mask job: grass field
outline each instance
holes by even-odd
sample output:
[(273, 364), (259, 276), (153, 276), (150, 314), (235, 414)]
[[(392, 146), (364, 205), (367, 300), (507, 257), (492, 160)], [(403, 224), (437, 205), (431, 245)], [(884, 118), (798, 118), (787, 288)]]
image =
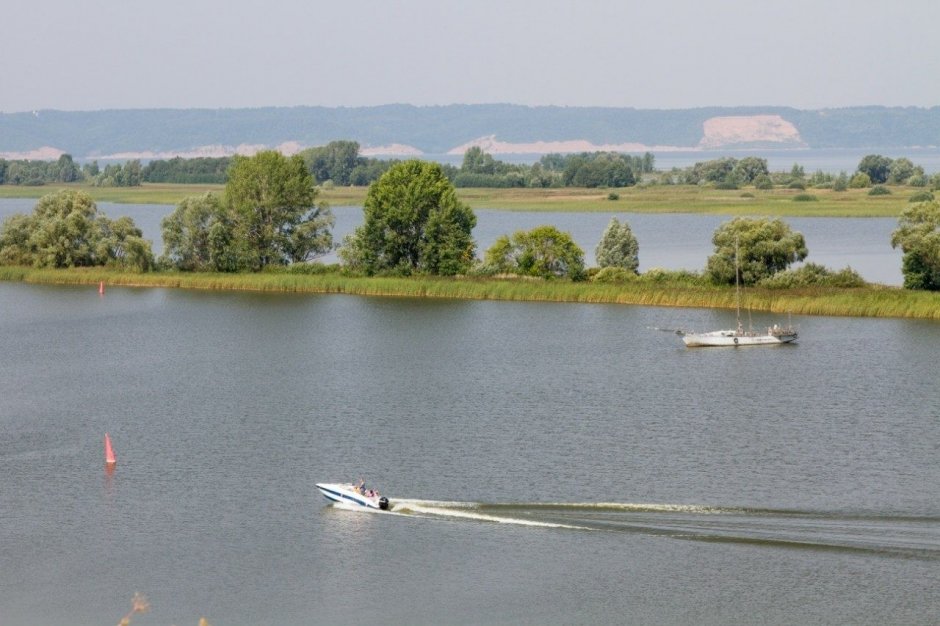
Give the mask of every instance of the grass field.
[[(229, 274), (163, 272), (141, 274), (98, 268), (47, 270), (0, 266), (0, 280), (45, 284), (112, 285), (219, 290), (307, 293), (331, 293), (370, 296), (427, 297), (431, 298), (604, 303), (679, 307), (732, 308), (736, 305), (733, 287), (692, 286), (636, 280), (621, 284), (486, 278), (446, 278), (418, 277), (408, 278), (350, 277), (337, 272), (313, 275), (279, 273)], [(879, 286), (854, 289), (810, 288), (786, 290), (748, 289), (746, 306), (756, 311), (813, 315), (914, 318), (940, 320), (940, 293), (915, 291)]]
[[(763, 191), (750, 188), (735, 190), (720, 190), (689, 186), (650, 186), (616, 189), (619, 199), (608, 200), (609, 189), (560, 188), (555, 189), (458, 189), (458, 195), (473, 208), (521, 211), (654, 213), (679, 213), (795, 217), (897, 217), (908, 204), (908, 198), (920, 189), (908, 187), (891, 187), (892, 195), (868, 196), (867, 189), (853, 189), (841, 192), (823, 189), (798, 190), (778, 189)], [(0, 197), (39, 197), (62, 188), (84, 189), (98, 201), (146, 204), (177, 204), (186, 196), (212, 191), (221, 192), (221, 185), (192, 185), (147, 184), (134, 188), (106, 188), (81, 185), (51, 185), (36, 187), (0, 185)], [(367, 189), (362, 187), (324, 189), (319, 197), (334, 206), (363, 204)], [(793, 198), (802, 192), (816, 196), (817, 201), (797, 202)]]

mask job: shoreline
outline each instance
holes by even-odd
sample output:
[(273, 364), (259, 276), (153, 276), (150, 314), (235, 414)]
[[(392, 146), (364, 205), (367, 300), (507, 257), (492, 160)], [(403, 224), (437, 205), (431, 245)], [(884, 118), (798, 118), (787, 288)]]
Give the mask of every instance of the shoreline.
[[(909, 204), (909, 198), (922, 189), (903, 186), (888, 186), (892, 194), (881, 196), (868, 196), (868, 189), (852, 189), (837, 193), (829, 189), (787, 189), (757, 190), (751, 187), (727, 190), (687, 185), (639, 185), (625, 188), (457, 188), (458, 197), (474, 210), (535, 211), (582, 213), (591, 212), (617, 213), (698, 214), (737, 216), (806, 217), (897, 217)], [(221, 193), (224, 185), (195, 185), (146, 183), (139, 187), (95, 187), (84, 184), (61, 184), (32, 187), (0, 185), (0, 198), (38, 198), (62, 189), (77, 189), (89, 193), (96, 202), (111, 202), (121, 204), (148, 204), (175, 205), (187, 197), (211, 191)], [(318, 201), (325, 201), (331, 206), (362, 206), (369, 187), (319, 188)], [(796, 201), (794, 197), (807, 194), (817, 199), (812, 201)], [(619, 197), (613, 200), (608, 197), (612, 192)]]
[[(364, 296), (607, 304), (690, 308), (735, 309), (734, 287), (704, 287), (631, 281), (623, 283), (604, 283), (483, 278), (387, 277), (352, 277), (333, 272), (312, 275), (280, 273), (235, 274), (166, 272), (136, 273), (98, 268), (44, 269), (0, 266), (0, 281), (42, 285), (98, 285), (143, 288), (167, 288), (215, 291), (245, 291), (275, 293), (340, 294)], [(756, 311), (784, 314), (940, 320), (940, 292), (912, 291), (897, 287), (874, 285), (862, 288), (748, 289), (747, 308)]]

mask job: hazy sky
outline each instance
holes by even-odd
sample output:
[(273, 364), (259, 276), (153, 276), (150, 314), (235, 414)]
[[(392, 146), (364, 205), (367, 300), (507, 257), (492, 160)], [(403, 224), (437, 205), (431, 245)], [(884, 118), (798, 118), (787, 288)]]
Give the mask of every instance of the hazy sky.
[(8, 3), (0, 13), (0, 111), (170, 107), (355, 106), (400, 103), (423, 105), (466, 103), (674, 108), (716, 105), (784, 105), (817, 108), (876, 104), (940, 106), (940, 1), (936, 0), (776, 0), (463, 0), (265, 0), (26, 0)]

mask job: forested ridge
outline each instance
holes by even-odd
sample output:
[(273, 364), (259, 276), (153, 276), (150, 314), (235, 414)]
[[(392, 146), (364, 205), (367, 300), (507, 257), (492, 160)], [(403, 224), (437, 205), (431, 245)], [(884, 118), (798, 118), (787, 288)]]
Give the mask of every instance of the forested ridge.
[(303, 147), (322, 145), (337, 139), (350, 139), (364, 146), (409, 145), (427, 154), (441, 154), (480, 137), (494, 135), (501, 141), (518, 142), (585, 140), (596, 144), (634, 142), (651, 146), (696, 146), (701, 139), (704, 121), (723, 116), (778, 115), (797, 129), (802, 140), (809, 148), (846, 148), (932, 146), (940, 145), (940, 107), (858, 107), (818, 110), (803, 110), (786, 107), (709, 107), (671, 110), (589, 107), (526, 106), (503, 104), (433, 106), (389, 105), (366, 107), (307, 107), (236, 109), (152, 109), (0, 113), (0, 153), (22, 152), (49, 146), (69, 153), (80, 159), (131, 151), (173, 152), (207, 146), (231, 146), (259, 144), (273, 147), (285, 142), (297, 142)]

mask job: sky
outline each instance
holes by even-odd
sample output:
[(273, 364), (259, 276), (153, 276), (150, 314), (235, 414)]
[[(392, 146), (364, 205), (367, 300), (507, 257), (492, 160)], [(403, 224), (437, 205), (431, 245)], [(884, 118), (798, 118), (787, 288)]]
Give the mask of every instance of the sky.
[(431, 105), (487, 103), (677, 109), (707, 106), (776, 105), (810, 109), (871, 105), (930, 107), (940, 105), (940, 3), (936, 0), (784, 0), (522, 0), (265, 0), (34, 0), (9, 3), (0, 14), (0, 112), (127, 108), (228, 108), (278, 106), (367, 106), (397, 103)]

